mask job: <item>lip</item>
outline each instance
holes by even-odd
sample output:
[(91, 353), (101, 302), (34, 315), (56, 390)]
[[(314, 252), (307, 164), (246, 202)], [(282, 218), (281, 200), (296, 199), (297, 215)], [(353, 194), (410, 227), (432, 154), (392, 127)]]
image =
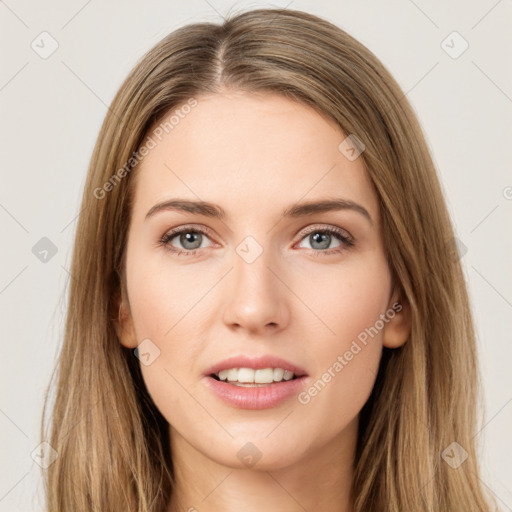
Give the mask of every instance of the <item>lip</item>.
[(240, 355), (226, 359), (212, 366), (205, 371), (205, 376), (209, 376), (222, 370), (234, 368), (249, 368), (253, 369), (274, 368), (280, 368), (291, 371), (298, 377), (306, 376), (307, 374), (304, 369), (277, 356), (267, 355), (254, 358), (250, 358), (246, 356)]
[(257, 410), (266, 409), (278, 406), (289, 399), (293, 396), (297, 396), (300, 391), (304, 389), (306, 376), (299, 377), (293, 380), (276, 383), (272, 383), (261, 387), (242, 387), (222, 381), (218, 381), (208, 375), (203, 378), (205, 385), (223, 401), (227, 404), (237, 408)]
[[(276, 407), (298, 393), (304, 388), (307, 374), (302, 368), (296, 365), (276, 356), (267, 355), (262, 357), (252, 358), (245, 356), (235, 356), (224, 360), (210, 367), (205, 373), (203, 380), (204, 384), (219, 398), (227, 404), (237, 408), (258, 410)], [(288, 381), (270, 383), (266, 386), (250, 387), (244, 387), (214, 379), (211, 375), (225, 369), (244, 367), (253, 369), (270, 368), (280, 368), (291, 371), (295, 374), (296, 378)]]

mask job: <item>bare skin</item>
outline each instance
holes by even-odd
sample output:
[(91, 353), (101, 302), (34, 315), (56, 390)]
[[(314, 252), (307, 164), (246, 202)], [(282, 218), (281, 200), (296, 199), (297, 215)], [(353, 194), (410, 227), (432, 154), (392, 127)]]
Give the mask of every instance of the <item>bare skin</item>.
[[(410, 329), (410, 316), (406, 305), (383, 325), (356, 353), (353, 342), (401, 300), (392, 286), (382, 238), (379, 203), (361, 157), (351, 161), (337, 148), (346, 135), (330, 120), (311, 109), (275, 94), (226, 93), (197, 97), (198, 104), (150, 151), (139, 168), (127, 249), (128, 303), (122, 303), (118, 330), (121, 344), (132, 349), (148, 338), (161, 352), (150, 365), (141, 365), (144, 379), (155, 404), (169, 423), (172, 457), (176, 475), (176, 485), (168, 512), (202, 510), (214, 512), (277, 510), (284, 512), (312, 511), (351, 512), (353, 507), (352, 477), (359, 413), (372, 391), (383, 346), (396, 348), (405, 343)], [(205, 384), (205, 372), (211, 365), (236, 354), (254, 357), (269, 354), (278, 356), (307, 370), (300, 401), (296, 395), (277, 406), (259, 410), (242, 409), (224, 403)], [(223, 219), (165, 208), (145, 218), (154, 205), (175, 198), (214, 203), (226, 211)], [(347, 208), (281, 219), (281, 212), (300, 203), (342, 198), (366, 209)], [(188, 228), (189, 238), (178, 235), (159, 243), (167, 232), (180, 226)], [(331, 368), (331, 379), (316, 393), (308, 391), (327, 371)], [(239, 247), (262, 253), (249, 264)], [(322, 229), (338, 228), (354, 245)], [(243, 459), (244, 449), (258, 459), (252, 466)], [(342, 370), (333, 369), (339, 355), (343, 358)], [(252, 245), (243, 245), (249, 235)], [(197, 229), (209, 230), (195, 235)]]

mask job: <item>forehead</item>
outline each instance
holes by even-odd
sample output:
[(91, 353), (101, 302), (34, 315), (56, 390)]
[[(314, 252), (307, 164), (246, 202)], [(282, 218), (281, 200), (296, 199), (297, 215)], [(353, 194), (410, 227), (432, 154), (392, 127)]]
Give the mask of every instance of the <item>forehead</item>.
[(144, 157), (137, 170), (135, 207), (147, 210), (156, 202), (177, 196), (221, 204), (228, 214), (249, 209), (256, 211), (281, 211), (283, 207), (301, 200), (312, 200), (329, 196), (343, 197), (364, 204), (374, 218), (378, 218), (378, 202), (362, 158), (351, 161), (337, 148), (347, 136), (333, 120), (310, 107), (276, 94), (259, 94), (240, 92), (230, 92), (196, 97), (195, 106), (186, 109), (174, 108), (147, 133), (156, 143)]

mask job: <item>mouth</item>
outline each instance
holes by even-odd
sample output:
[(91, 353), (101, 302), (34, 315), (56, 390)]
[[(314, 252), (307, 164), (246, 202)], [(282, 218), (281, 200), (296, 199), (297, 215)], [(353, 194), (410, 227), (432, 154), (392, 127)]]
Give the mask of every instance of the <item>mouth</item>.
[[(275, 381), (262, 383), (258, 382), (243, 382), (237, 381), (222, 380), (214, 373), (205, 377), (204, 382), (206, 386), (216, 397), (229, 406), (238, 409), (259, 410), (266, 409), (270, 409), (281, 405), (297, 396), (304, 388), (307, 377), (304, 375), (300, 377), (294, 376), (288, 380)], [(241, 380), (247, 380), (242, 374)]]
[(278, 406), (291, 399), (305, 387), (308, 374), (301, 368), (280, 358), (271, 356), (264, 356), (256, 359), (252, 359), (244, 356), (236, 356), (210, 367), (204, 374), (204, 383), (217, 397), (230, 406), (241, 409), (266, 409)]

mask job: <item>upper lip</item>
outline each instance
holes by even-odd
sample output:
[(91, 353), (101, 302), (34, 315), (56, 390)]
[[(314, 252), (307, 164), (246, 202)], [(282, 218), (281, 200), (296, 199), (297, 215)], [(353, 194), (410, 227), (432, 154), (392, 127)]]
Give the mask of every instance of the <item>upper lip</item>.
[(300, 367), (279, 357), (271, 355), (266, 355), (258, 357), (250, 357), (241, 355), (228, 358), (215, 364), (206, 370), (205, 374), (210, 375), (215, 374), (223, 370), (234, 368), (250, 368), (254, 369), (275, 368), (280, 368), (291, 371), (298, 377), (308, 374)]

